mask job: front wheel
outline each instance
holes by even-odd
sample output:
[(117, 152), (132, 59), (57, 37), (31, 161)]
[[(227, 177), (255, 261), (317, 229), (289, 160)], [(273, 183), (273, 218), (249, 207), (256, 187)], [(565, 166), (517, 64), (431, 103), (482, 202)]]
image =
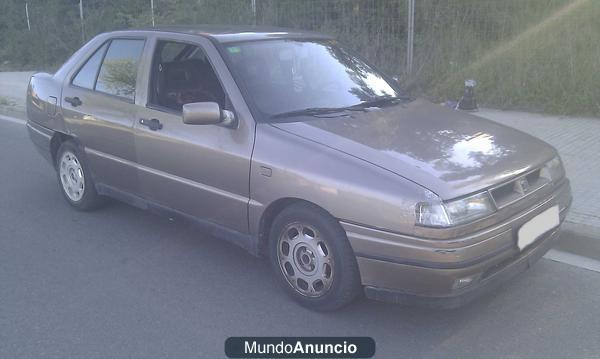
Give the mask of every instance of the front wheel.
[(338, 309), (349, 303), (359, 294), (361, 289), (360, 278), (355, 256), (343, 230), (336, 219), (320, 208), (306, 203), (298, 203), (284, 209), (276, 218), (273, 223), (270, 234), (269, 243), (271, 264), (280, 282), (288, 293), (301, 304), (312, 309), (325, 311)]
[(76, 144), (70, 140), (62, 143), (57, 153), (56, 160), (56, 167), (60, 189), (68, 203), (77, 209), (82, 210), (91, 210), (96, 208), (102, 204), (102, 200), (96, 191), (94, 182), (89, 172), (87, 165), (84, 161), (84, 157)]

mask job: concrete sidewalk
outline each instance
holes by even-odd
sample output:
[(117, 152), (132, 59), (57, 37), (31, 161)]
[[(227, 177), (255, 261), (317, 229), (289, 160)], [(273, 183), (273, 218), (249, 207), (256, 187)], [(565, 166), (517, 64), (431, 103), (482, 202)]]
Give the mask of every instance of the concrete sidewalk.
[(25, 98), (29, 79), (33, 72), (0, 72), (0, 114), (16, 117), (21, 119), (25, 119)]

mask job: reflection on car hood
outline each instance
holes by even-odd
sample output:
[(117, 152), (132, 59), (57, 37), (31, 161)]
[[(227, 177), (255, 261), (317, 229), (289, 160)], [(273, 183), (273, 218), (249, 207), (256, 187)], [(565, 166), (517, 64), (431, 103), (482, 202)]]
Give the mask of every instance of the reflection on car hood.
[(310, 118), (303, 122), (273, 123), (275, 127), (351, 155), (386, 169), (428, 188), (444, 199), (451, 199), (489, 187), (541, 165), (555, 155), (555, 150), (543, 141), (512, 128), (459, 111), (454, 111), (423, 100), (416, 100), (409, 103), (380, 109), (350, 113), (346, 116), (330, 118)]

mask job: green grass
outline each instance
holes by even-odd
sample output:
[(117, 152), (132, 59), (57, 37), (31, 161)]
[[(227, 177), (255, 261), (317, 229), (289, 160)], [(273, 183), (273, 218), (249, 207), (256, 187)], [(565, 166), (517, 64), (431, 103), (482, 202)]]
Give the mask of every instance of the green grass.
[(479, 84), (477, 90), (479, 101), (486, 105), (507, 109), (520, 109), (567, 115), (600, 115), (600, 20), (600, 0), (575, 0), (565, 7), (561, 7), (552, 14), (523, 32), (491, 49), (464, 68), (427, 89), (427, 93), (436, 98), (448, 98), (450, 94), (456, 94), (461, 87), (465, 78), (476, 78)]
[(329, 2), (331, 11), (319, 11), (318, 3), (293, 3), (282, 0), (272, 13), (265, 16), (267, 24), (272, 21), (279, 25), (313, 29), (331, 34), (355, 49), (390, 74), (399, 76), (404, 85), (412, 92), (439, 101), (459, 98), (462, 93), (465, 79), (476, 78), (478, 99), (484, 105), (506, 109), (518, 109), (568, 115), (600, 115), (600, 39), (600, 0), (420, 0), (416, 2), (414, 70), (412, 74), (404, 73), (406, 7), (403, 1), (363, 1)]

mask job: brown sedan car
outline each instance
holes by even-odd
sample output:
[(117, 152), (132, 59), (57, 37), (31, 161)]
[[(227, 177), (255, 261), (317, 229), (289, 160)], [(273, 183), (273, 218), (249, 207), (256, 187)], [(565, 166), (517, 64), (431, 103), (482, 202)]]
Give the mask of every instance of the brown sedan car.
[(113, 197), (133, 205), (196, 220), (256, 255), (269, 257), (280, 283), (301, 304), (320, 310), (338, 309), (364, 291), (368, 297), (395, 302), (413, 302), (446, 307), (457, 306), (531, 266), (557, 240), (559, 227), (571, 202), (570, 187), (556, 150), (542, 141), (508, 127), (407, 96), (396, 82), (326, 35), (277, 28), (235, 27), (169, 27), (112, 32), (97, 36), (75, 53), (54, 75), (39, 73), (32, 76), (28, 91), (28, 129), (33, 142), (56, 168), (60, 188), (68, 202), (77, 209), (89, 210), (98, 206), (104, 197)]

